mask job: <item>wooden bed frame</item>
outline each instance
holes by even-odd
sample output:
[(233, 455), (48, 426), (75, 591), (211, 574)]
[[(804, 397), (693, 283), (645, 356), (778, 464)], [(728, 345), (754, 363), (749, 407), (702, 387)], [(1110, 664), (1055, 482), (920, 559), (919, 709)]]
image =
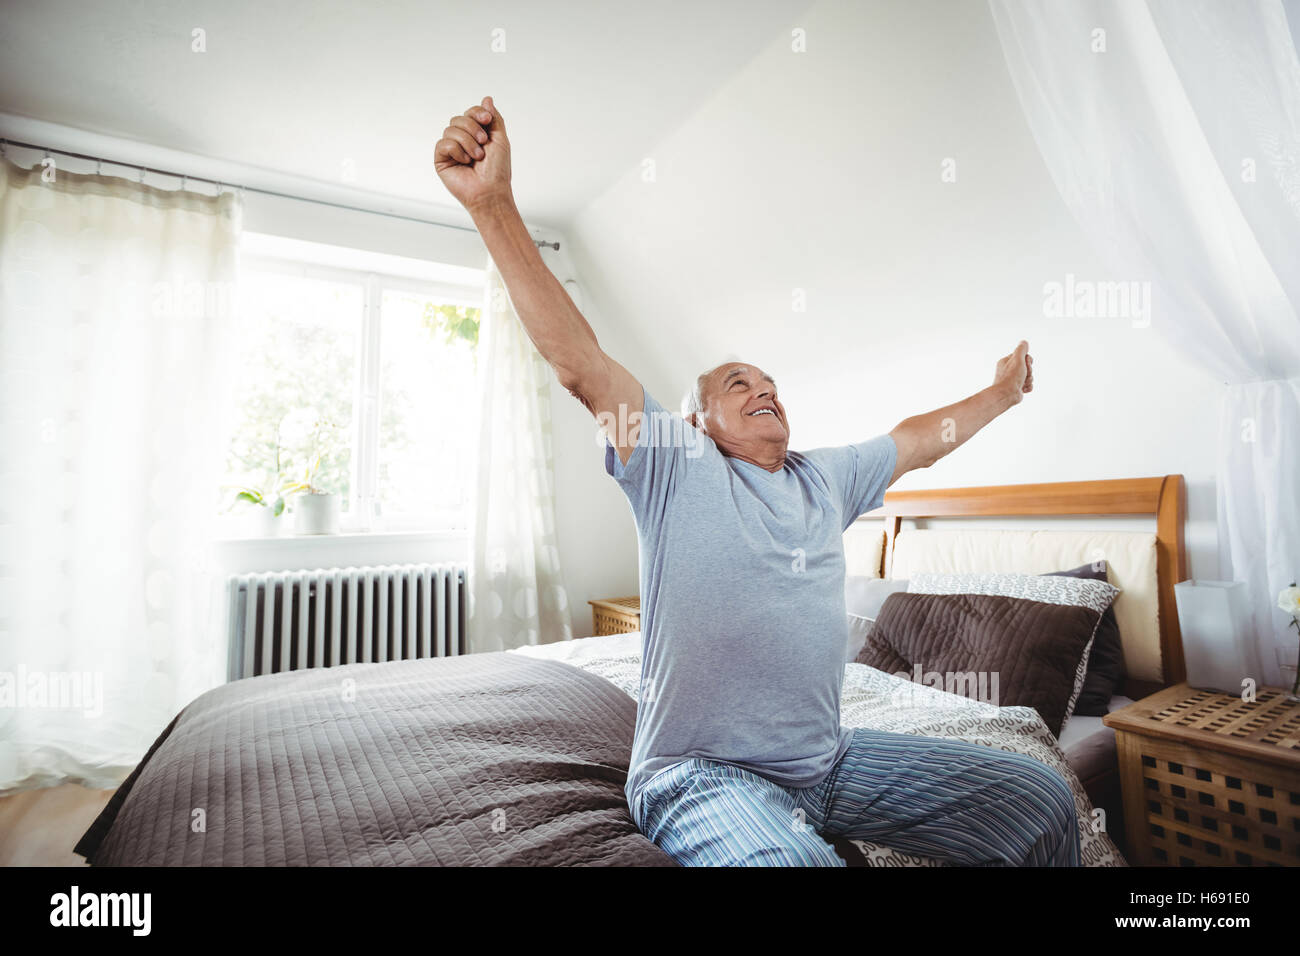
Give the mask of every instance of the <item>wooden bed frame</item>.
[[(883, 505), (858, 519), (864, 521), (885, 520), (885, 539), (880, 576), (890, 577), (895, 542), (903, 520), (948, 517), (990, 517), (1124, 515), (1154, 516), (1156, 524), (1159, 634), (1163, 683), (1128, 679), (1123, 694), (1137, 700), (1185, 679), (1185, 665), (1173, 585), (1188, 578), (1183, 528), (1186, 514), (1186, 491), (1182, 474), (1159, 477), (886, 492)], [(1125, 853), (1122, 796), (1117, 768), (1081, 781), (1094, 806), (1103, 808), (1108, 816), (1108, 832)]]
[(894, 544), (903, 520), (943, 517), (1012, 517), (1031, 516), (1148, 515), (1156, 519), (1158, 608), (1163, 682), (1129, 680), (1125, 685), (1125, 695), (1137, 699), (1185, 679), (1185, 665), (1173, 585), (1187, 578), (1184, 532), (1186, 493), (1183, 475), (1168, 475), (1160, 477), (887, 492), (882, 506), (858, 519), (866, 521), (885, 520), (885, 544), (880, 575), (888, 578), (892, 567)]

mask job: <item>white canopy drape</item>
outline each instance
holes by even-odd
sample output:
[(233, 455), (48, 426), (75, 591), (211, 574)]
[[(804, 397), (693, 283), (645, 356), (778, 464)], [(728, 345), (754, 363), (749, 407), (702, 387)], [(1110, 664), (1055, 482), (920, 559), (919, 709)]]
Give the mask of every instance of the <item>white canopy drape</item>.
[(230, 191), (218, 197), (164, 190), (119, 178), (78, 174), (37, 165), (31, 171), (0, 161), (0, 309), (0, 532), (0, 792), (68, 781), (106, 789), (119, 785), (182, 706), (224, 679), (225, 642), (219, 631), (221, 587), (212, 550), (223, 452), (226, 368), (241, 216), (240, 198)]
[(472, 652), (501, 650), (572, 638), (567, 594), (563, 585), (555, 523), (550, 391), (553, 373), (530, 340), (516, 314), (498, 270), (489, 259), (478, 354), (480, 432), (471, 535), (469, 642)]
[(1300, 575), (1300, 69), (1287, 11), (1279, 0), (1072, 0), (1068, 3), (990, 0), (1009, 71), (1035, 139), (1059, 191), (1117, 280), (1150, 280), (1152, 288), (1151, 329), (1225, 385), (1217, 435), (1220, 575), (1248, 582), (1267, 681), (1278, 682), (1274, 645), (1294, 647), (1286, 615), (1274, 607), (1277, 592)]

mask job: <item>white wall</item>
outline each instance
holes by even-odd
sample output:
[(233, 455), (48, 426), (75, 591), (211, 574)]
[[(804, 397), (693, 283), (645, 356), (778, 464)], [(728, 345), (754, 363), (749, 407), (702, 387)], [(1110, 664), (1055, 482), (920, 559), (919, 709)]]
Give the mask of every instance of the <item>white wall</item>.
[[(791, 417), (793, 449), (859, 440), (887, 430), (906, 416), (958, 400), (990, 383), (995, 360), (1026, 337), (1035, 359), (1035, 392), (931, 470), (909, 473), (897, 487), (928, 487), (1183, 474), (1189, 483), (1188, 545), (1193, 576), (1216, 578), (1212, 431), (1218, 416), (1217, 385), (1175, 357), (1154, 331), (1122, 318), (1091, 320), (1044, 318), (1043, 285), (1071, 274), (1093, 281), (1141, 278), (1105, 275), (1055, 190), (1021, 114), (985, 4), (906, 0), (868, 4), (824, 0), (806, 15), (807, 53), (795, 53), (781, 36), (652, 151), (656, 179), (646, 183), (639, 165), (584, 209), (569, 229), (574, 255), (606, 330), (625, 329), (626, 344), (605, 346), (671, 408), (693, 375), (733, 352), (774, 374)], [(600, 498), (601, 525), (577, 551), (604, 551), (612, 593), (636, 593), (635, 562), (614, 551), (606, 495)], [(561, 487), (587, 490), (586, 478), (559, 462)], [(944, 158), (956, 160), (956, 182), (940, 181)], [(796, 288), (806, 294), (806, 312), (791, 309)], [(620, 535), (625, 542), (633, 520), (624, 505)]]
[[(638, 559), (636, 531), (627, 499), (604, 469), (603, 440), (599, 440), (595, 422), (590, 412), (566, 391), (552, 375), (552, 426), (556, 497), (556, 533), (574, 637), (592, 635), (591, 600), (638, 594)], [(594, 272), (591, 262), (578, 261), (570, 238), (543, 228), (535, 228), (532, 233), (539, 238), (562, 241), (559, 252), (544, 248), (542, 255), (560, 281), (572, 278), (580, 283), (575, 299), (603, 347), (609, 354), (621, 357), (638, 356), (644, 350), (637, 331), (620, 318), (616, 320), (592, 297), (589, 278)], [(650, 360), (632, 363), (649, 380), (663, 380)]]
[[(644, 183), (639, 163), (568, 223), (556, 272), (577, 274), (585, 291), (583, 309), (604, 346), (671, 408), (695, 373), (734, 352), (775, 374), (794, 426), (794, 448), (856, 440), (886, 430), (907, 415), (954, 401), (987, 384), (995, 359), (1025, 336), (1034, 348), (1037, 389), (1028, 400), (934, 468), (904, 477), (900, 488), (1184, 473), (1190, 483), (1188, 542), (1195, 576), (1216, 577), (1211, 432), (1217, 412), (1216, 386), (1169, 354), (1154, 333), (1118, 319), (1088, 322), (1044, 319), (1041, 286), (1070, 272), (1092, 279), (1132, 278), (1104, 276), (1056, 193), (1021, 116), (986, 7), (980, 3), (825, 1), (792, 26), (806, 29), (807, 53), (793, 53), (783, 34), (651, 151), (656, 181)], [(637, 593), (635, 526), (622, 492), (604, 472), (591, 415), (555, 383), (553, 390), (557, 531), (575, 636), (591, 633), (589, 599)], [(251, 195), (246, 227), (477, 266), (482, 262), (477, 236)], [(69, 140), (51, 126), (1, 117), (8, 135), (241, 182), (253, 174), (196, 167), (197, 158), (133, 152), (82, 133)], [(230, 555), (242, 569), (280, 561), (277, 547)], [(956, 159), (957, 182), (940, 182), (940, 162)], [(791, 311), (795, 288), (807, 295), (807, 311)], [(520, 155), (516, 163), (559, 161)]]

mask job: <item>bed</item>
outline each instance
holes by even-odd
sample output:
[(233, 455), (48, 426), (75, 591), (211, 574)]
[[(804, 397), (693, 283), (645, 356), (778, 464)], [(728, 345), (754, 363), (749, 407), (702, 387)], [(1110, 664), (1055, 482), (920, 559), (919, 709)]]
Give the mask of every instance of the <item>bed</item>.
[[(463, 657), (355, 665), (281, 673), (235, 681), (202, 694), (177, 715), (75, 847), (93, 865), (629, 865), (672, 866), (673, 862), (634, 828), (623, 794), (636, 714), (641, 635), (635, 632)], [(1129, 697), (1181, 679), (1181, 652), (1171, 586), (1183, 577), (1181, 476), (1161, 478), (887, 494), (883, 508), (862, 518), (844, 537), (850, 572), (896, 577), (923, 570), (1006, 570), (1040, 573), (1048, 565), (1106, 548), (1122, 597), (1116, 600), (1130, 676)], [(1069, 720), (1057, 740), (1032, 707), (1001, 707), (914, 684), (870, 667), (848, 663), (840, 717), (845, 725), (962, 739), (1028, 754), (1059, 770), (1075, 792), (1084, 865), (1124, 866), (1122, 851), (1107, 833), (1122, 833), (1113, 747), (1099, 721)], [(1128, 539), (1095, 537), (1119, 532), (949, 532), (903, 527), (903, 522), (952, 515), (1109, 515), (1154, 515), (1156, 532)], [(860, 841), (837, 840), (835, 847), (851, 866), (931, 866), (939, 863)], [(1105, 829), (1095, 826), (1097, 806), (1109, 815)]]
[[(1184, 533), (1187, 491), (1181, 474), (1160, 477), (888, 493), (883, 507), (859, 519), (844, 537), (848, 574), (903, 579), (921, 572), (1015, 572), (1040, 575), (1105, 558), (1110, 582), (1122, 589), (1114, 604), (1128, 677), (1107, 708), (1112, 712), (1186, 677), (1173, 585), (1187, 578)], [(1124, 831), (1114, 732), (1102, 724), (1102, 717), (1071, 716), (1062, 730), (1058, 745), (1093, 805), (1107, 811), (1109, 831), (1120, 836)], [(1053, 519), (1084, 518), (1091, 527), (1074, 530), (975, 530), (968, 525), (1005, 518), (1032, 525), (1035, 518)], [(1141, 517), (1150, 531), (1098, 530), (1093, 524), (1111, 517)], [(944, 519), (962, 519), (962, 530), (944, 530)]]

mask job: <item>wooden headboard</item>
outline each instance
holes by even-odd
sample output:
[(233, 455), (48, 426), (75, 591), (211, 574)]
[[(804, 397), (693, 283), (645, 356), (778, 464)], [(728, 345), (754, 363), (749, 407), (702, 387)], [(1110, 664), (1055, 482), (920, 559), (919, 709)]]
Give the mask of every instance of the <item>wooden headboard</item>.
[[(946, 517), (1137, 515), (1154, 516), (1156, 525), (1157, 579), (1161, 659), (1165, 685), (1185, 680), (1185, 666), (1173, 585), (1187, 578), (1184, 533), (1186, 506), (1185, 482), (1180, 474), (1160, 477), (887, 492), (882, 507), (863, 516), (858, 521), (884, 519), (885, 539), (881, 576), (890, 577), (894, 546), (903, 519)], [(1143, 696), (1160, 688), (1148, 681), (1131, 681), (1126, 690), (1131, 697)]]

